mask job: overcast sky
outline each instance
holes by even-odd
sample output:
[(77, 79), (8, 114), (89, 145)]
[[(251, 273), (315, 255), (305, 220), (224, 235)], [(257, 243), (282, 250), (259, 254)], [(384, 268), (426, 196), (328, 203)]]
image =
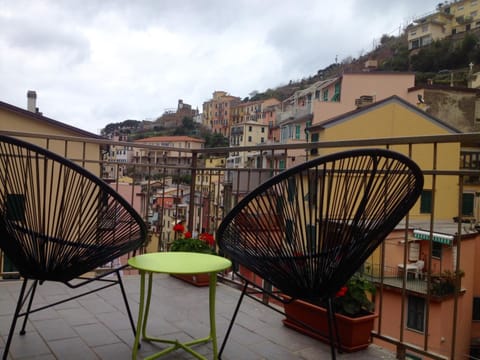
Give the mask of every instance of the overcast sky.
[(350, 56), (355, 58), (370, 50), (383, 34), (396, 35), (414, 18), (434, 10), (440, 0), (340, 0), (327, 2), (316, 0), (188, 0), (0, 0), (0, 100), (25, 109), (27, 90), (37, 91), (37, 105), (45, 116), (96, 133), (107, 124), (132, 119), (155, 119), (167, 109), (176, 108), (179, 98), (201, 111), (203, 102), (209, 100), (216, 89), (244, 98), (255, 90), (261, 91), (316, 74), (318, 70)]

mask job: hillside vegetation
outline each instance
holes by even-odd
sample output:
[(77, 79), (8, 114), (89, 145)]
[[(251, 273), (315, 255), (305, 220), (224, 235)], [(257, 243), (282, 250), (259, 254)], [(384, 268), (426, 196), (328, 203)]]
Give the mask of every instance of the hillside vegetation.
[[(455, 40), (451, 38), (435, 41), (431, 45), (409, 52), (406, 35), (396, 36), (383, 35), (377, 47), (372, 51), (357, 58), (348, 57), (338, 63), (334, 63), (322, 69), (318, 70), (316, 74), (305, 77), (299, 80), (289, 80), (287, 84), (273, 88), (269, 88), (262, 92), (252, 91), (249, 97), (245, 97), (242, 101), (254, 101), (275, 98), (282, 101), (291, 96), (295, 91), (304, 89), (317, 81), (341, 75), (344, 71), (365, 71), (365, 61), (370, 60), (377, 60), (379, 71), (414, 71), (416, 85), (426, 84), (431, 79), (437, 84), (448, 84), (452, 82), (457, 86), (466, 86), (472, 72), (480, 71), (480, 45), (478, 36), (474, 33), (466, 33), (463, 38)], [(146, 121), (128, 120), (118, 123), (108, 124), (102, 131), (103, 135), (118, 133), (126, 135), (131, 140), (153, 136), (170, 135), (185, 135), (205, 138), (207, 147), (219, 147), (228, 146), (228, 139), (218, 134), (213, 134), (206, 128), (193, 122), (192, 118), (184, 118), (182, 127), (171, 129), (166, 129), (156, 125), (145, 127)]]

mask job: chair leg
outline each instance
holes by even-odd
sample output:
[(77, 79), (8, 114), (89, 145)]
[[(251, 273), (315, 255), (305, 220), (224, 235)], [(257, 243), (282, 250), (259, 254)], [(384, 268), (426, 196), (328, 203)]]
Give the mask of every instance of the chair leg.
[(227, 330), (226, 334), (219, 351), (218, 354), (218, 359), (221, 359), (221, 356), (223, 352), (225, 346), (227, 342), (232, 328), (239, 310), (241, 303), (243, 300), (245, 294), (248, 287), (248, 282), (245, 282), (242, 292), (238, 301), (231, 320)]
[(23, 305), (25, 291), (28, 279), (26, 278), (25, 278), (22, 284), (21, 290), (20, 293), (18, 297), (16, 308), (14, 313), (13, 318), (9, 332), (5, 346), (3, 355), (2, 360), (6, 360), (8, 355), (9, 349), (15, 328), (18, 317), (19, 314)]
[(38, 282), (38, 280), (34, 280), (34, 282), (30, 290), (30, 294), (28, 306), (24, 316), (24, 319), (22, 327), (20, 333), (20, 335), (24, 335), (25, 333), (25, 331), (26, 325), (33, 301), (35, 293), (37, 288)]
[(329, 338), (330, 342), (331, 354), (331, 359), (334, 360), (336, 359), (335, 340), (334, 329), (337, 334), (337, 339), (339, 343), (339, 340), (337, 331), (336, 327), (337, 328), (335, 321), (335, 315), (334, 315), (332, 299), (328, 298), (327, 314), (328, 318)]
[(121, 270), (116, 270), (118, 281), (125, 304), (127, 312), (130, 322), (133, 332), (134, 336), (136, 335), (136, 329), (135, 325), (131, 311), (126, 294), (126, 293), (121, 276), (120, 271)]

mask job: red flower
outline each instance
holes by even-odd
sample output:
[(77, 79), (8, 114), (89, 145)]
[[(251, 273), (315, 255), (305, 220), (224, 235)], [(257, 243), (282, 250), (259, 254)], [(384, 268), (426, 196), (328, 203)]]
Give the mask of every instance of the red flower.
[(185, 228), (182, 223), (177, 223), (179, 224), (174, 225), (173, 230), (178, 233), (183, 233), (185, 230)]
[(347, 286), (344, 286), (336, 293), (336, 297), (341, 297), (345, 296), (348, 290)]
[(206, 233), (202, 233), (201, 235), (200, 233), (199, 239), (205, 242), (210, 246), (214, 246), (215, 242), (214, 237), (212, 234)]
[(188, 232), (185, 232), (184, 236), (187, 240), (188, 239), (192, 237), (192, 233), (190, 231), (186, 231)]

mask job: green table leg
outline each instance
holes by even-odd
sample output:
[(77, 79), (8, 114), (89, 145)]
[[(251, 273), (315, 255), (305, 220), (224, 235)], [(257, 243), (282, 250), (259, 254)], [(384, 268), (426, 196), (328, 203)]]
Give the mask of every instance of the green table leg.
[(217, 342), (216, 332), (215, 309), (216, 291), (216, 287), (217, 273), (215, 272), (210, 273), (209, 294), (209, 303), (210, 325), (210, 337), (212, 342), (213, 352), (213, 359), (216, 360), (218, 359), (218, 355)]
[(141, 278), (140, 287), (140, 292), (139, 309), (137, 323), (136, 333), (132, 354), (132, 359), (135, 360), (137, 359), (137, 354), (139, 346), (139, 343), (140, 333), (142, 329), (143, 312), (144, 308), (144, 301), (145, 279), (145, 273), (144, 271), (140, 271)]

